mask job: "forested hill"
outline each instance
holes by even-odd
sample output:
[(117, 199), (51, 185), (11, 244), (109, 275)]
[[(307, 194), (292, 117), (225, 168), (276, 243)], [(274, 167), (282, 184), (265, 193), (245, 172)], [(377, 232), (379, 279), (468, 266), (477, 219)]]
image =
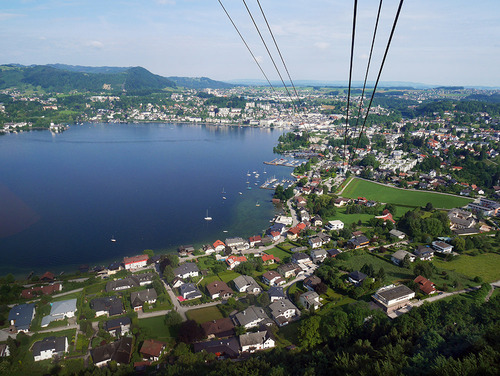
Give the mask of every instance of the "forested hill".
[(223, 88), (232, 87), (232, 85), (206, 78), (198, 78), (176, 77), (172, 79), (156, 75), (141, 67), (95, 67), (75, 66), (60, 64), (25, 66), (13, 65), (0, 65), (0, 89), (15, 88), (21, 89), (40, 88), (47, 91), (68, 92), (75, 90), (79, 91), (100, 92), (104, 90), (111, 92), (121, 92), (125, 90), (128, 94), (157, 92), (167, 88), (181, 86), (187, 88)]

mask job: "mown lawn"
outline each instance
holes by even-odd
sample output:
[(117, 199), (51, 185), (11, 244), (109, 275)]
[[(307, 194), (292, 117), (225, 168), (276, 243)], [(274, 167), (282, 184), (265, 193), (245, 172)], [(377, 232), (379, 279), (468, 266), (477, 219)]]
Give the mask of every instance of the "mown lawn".
[(222, 314), (216, 306), (211, 306), (213, 307), (208, 307), (204, 308), (189, 310), (186, 314), (187, 318), (191, 320), (195, 320), (198, 324), (223, 318)]
[(440, 260), (435, 260), (434, 263), (437, 267), (460, 273), (471, 278), (478, 276), (482, 278), (484, 282), (491, 282), (500, 280), (500, 255), (493, 253), (486, 253), (475, 256), (463, 255), (452, 261), (447, 262)]
[(381, 202), (413, 207), (420, 206), (424, 206), (430, 201), (435, 208), (446, 208), (450, 209), (456, 207), (460, 207), (465, 205), (472, 201), (471, 199), (423, 191), (415, 191), (399, 189), (385, 186), (368, 181), (357, 179), (355, 178), (344, 191), (342, 196), (351, 198), (364, 197), (370, 200)]
[(236, 272), (232, 271), (226, 271), (224, 272), (218, 273), (219, 278), (223, 281), (227, 283), (240, 276), (240, 274)]
[(148, 337), (154, 339), (166, 342), (170, 342), (174, 341), (177, 336), (177, 328), (170, 327), (165, 324), (164, 320), (164, 316), (156, 316), (158, 317), (147, 318), (138, 320), (141, 333), (147, 333)]
[(201, 281), (198, 286), (201, 287), (205, 287), (207, 284), (220, 279), (218, 275), (212, 275), (204, 277)]
[(279, 258), (280, 260), (284, 260), (286, 258), (291, 256), (291, 253), (285, 251), (276, 247), (266, 251), (265, 252)]

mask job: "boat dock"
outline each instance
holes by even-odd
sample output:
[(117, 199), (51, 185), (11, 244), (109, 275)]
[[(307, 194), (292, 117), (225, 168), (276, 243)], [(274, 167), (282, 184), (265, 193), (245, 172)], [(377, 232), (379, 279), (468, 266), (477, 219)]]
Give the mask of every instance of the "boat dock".
[(290, 167), (294, 168), (299, 166), (304, 163), (303, 161), (295, 160), (289, 160), (282, 158), (277, 158), (273, 160), (268, 162), (269, 161), (265, 161), (262, 163), (269, 165), (281, 166)]
[(262, 189), (275, 190), (278, 185), (282, 185), (284, 189), (286, 189), (295, 183), (295, 181), (290, 179), (282, 179), (281, 181), (275, 178), (273, 178), (265, 181), (260, 187)]

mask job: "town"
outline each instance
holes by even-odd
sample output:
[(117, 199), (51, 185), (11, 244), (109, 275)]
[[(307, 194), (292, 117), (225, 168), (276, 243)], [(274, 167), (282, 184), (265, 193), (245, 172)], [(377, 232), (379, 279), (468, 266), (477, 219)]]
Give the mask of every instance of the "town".
[[(361, 331), (368, 325), (393, 325), (441, 303), (471, 301), (498, 305), (499, 270), (500, 160), (500, 113), (498, 105), (476, 105), (451, 101), (466, 96), (485, 96), (485, 91), (458, 88), (388, 90), (374, 109), (367, 131), (345, 126), (345, 89), (300, 88), (302, 102), (300, 115), (284, 95), (259, 88), (193, 90), (133, 99), (106, 95), (40, 96), (9, 90), (3, 91), (2, 117), (4, 132), (19, 132), (47, 125), (54, 133), (64, 131), (66, 125), (56, 115), (58, 111), (71, 112), (73, 122), (188, 122), (220, 127), (230, 125), (287, 128), (274, 150), (285, 158), (262, 162), (286, 164), (292, 168), (291, 185), (274, 184), (273, 203), (280, 212), (262, 234), (221, 239), (200, 246), (180, 245), (177, 254), (157, 254), (152, 250), (139, 251), (107, 266), (82, 266), (77, 273), (31, 275), (24, 281), (10, 275), (1, 278), (1, 305), (0, 357), (11, 360), (0, 362), (6, 374), (43, 374), (56, 365), (69, 375), (88, 369), (96, 375), (103, 370), (130, 372), (161, 372), (179, 364), (223, 364), (223, 359), (240, 360), (253, 359), (255, 352), (274, 354), (270, 349), (278, 348), (290, 356)], [(30, 123), (16, 121), (14, 108), (29, 107), (47, 115)]]

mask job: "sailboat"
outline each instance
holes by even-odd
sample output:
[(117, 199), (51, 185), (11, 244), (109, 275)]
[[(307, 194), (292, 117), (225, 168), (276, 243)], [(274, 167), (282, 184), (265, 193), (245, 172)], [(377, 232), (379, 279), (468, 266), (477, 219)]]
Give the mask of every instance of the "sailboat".
[(257, 200), (256, 207), (260, 207), (260, 204)]
[(208, 208), (206, 212), (206, 217), (204, 219), (207, 221), (211, 221), (212, 219), (213, 218), (208, 215)]
[(251, 176), (250, 173), (250, 171), (248, 169), (247, 176)]
[(226, 193), (224, 188), (223, 186), (222, 191), (221, 193), (224, 194)]
[(110, 242), (116, 242), (116, 240), (113, 235), (110, 240), (112, 241)]

